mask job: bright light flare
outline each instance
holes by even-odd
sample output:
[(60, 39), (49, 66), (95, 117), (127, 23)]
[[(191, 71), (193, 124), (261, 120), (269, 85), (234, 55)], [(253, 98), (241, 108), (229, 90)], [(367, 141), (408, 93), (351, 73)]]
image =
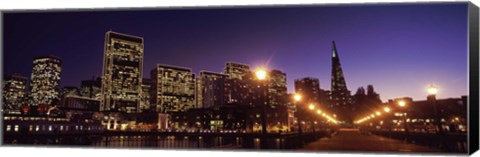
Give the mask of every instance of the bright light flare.
[(317, 114), (321, 114), (323, 112), (321, 110), (317, 110)]
[(303, 97), (299, 94), (294, 94), (294, 96), (293, 97), (295, 101), (300, 101), (302, 98)]
[(438, 92), (438, 88), (433, 85), (430, 85), (427, 89), (428, 94), (432, 95), (436, 95)]
[(315, 106), (314, 104), (310, 104), (309, 107), (310, 110), (312, 110), (316, 107)]
[(386, 113), (390, 112), (390, 108), (386, 107), (385, 106), (384, 110)]
[(406, 103), (405, 101), (401, 100), (399, 102), (398, 100), (398, 105), (401, 107), (405, 107)]
[(378, 116), (382, 115), (380, 114), (382, 113), (377, 111), (376, 114)]
[(265, 69), (261, 68), (257, 69), (255, 72), (255, 76), (256, 74), (257, 79), (262, 80), (266, 79), (267, 75), (267, 71)]

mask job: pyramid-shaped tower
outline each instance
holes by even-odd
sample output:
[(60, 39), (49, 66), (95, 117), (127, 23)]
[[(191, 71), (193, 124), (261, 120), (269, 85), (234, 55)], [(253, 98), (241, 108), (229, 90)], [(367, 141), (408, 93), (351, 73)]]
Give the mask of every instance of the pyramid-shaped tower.
[(348, 91), (346, 83), (341, 65), (338, 53), (336, 46), (335, 41), (332, 41), (332, 65), (331, 88), (330, 99), (331, 103), (330, 106), (337, 115), (340, 115), (339, 119), (342, 119), (348, 122), (352, 120), (349, 116), (351, 109), (351, 102), (350, 91)]

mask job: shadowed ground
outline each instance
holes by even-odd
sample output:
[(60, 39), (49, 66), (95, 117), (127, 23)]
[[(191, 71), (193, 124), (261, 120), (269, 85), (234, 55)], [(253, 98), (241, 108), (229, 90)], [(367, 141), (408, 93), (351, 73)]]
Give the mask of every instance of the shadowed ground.
[(357, 130), (341, 130), (336, 134), (330, 138), (322, 138), (306, 145), (299, 150), (306, 151), (310, 150), (317, 151), (321, 150), (330, 151), (358, 151), (365, 152), (369, 151), (386, 152), (439, 152), (439, 150), (427, 147), (407, 143), (397, 140), (383, 137), (375, 135), (362, 134)]

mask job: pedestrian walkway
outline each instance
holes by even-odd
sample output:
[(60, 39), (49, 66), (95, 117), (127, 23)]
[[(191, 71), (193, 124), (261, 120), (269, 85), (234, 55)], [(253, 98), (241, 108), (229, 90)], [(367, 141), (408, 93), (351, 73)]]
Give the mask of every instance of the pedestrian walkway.
[(438, 150), (431, 148), (408, 143), (401, 141), (380, 136), (374, 135), (365, 134), (361, 134), (358, 130), (352, 129), (348, 130), (347, 129), (338, 131), (335, 135), (330, 138), (322, 138), (306, 145), (299, 150), (306, 151), (304, 150), (321, 151), (358, 151), (365, 152), (369, 151), (384, 152), (440, 152)]

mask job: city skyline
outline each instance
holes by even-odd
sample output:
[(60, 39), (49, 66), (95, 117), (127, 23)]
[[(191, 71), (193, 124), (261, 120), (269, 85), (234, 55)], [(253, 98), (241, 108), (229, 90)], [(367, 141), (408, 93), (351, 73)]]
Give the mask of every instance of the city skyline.
[[(32, 59), (38, 56), (52, 54), (63, 58), (61, 86), (80, 86), (80, 81), (96, 76), (101, 76), (104, 33), (109, 30), (140, 36), (145, 39), (145, 58), (142, 78), (149, 78), (148, 73), (159, 63), (192, 68), (197, 77), (201, 70), (221, 72), (227, 61), (249, 64), (252, 69), (265, 65), (269, 70), (278, 69), (287, 74), (288, 93), (293, 92), (293, 80), (308, 77), (314, 77), (320, 79), (320, 89), (330, 89), (330, 69), (331, 41), (335, 39), (342, 62), (343, 72), (350, 91), (354, 94), (358, 87), (372, 84), (383, 100), (407, 96), (417, 99), (426, 99), (425, 87), (432, 83), (440, 87), (439, 98), (467, 95), (467, 80), (466, 19), (462, 13), (466, 13), (466, 4), (440, 4), (429, 6), (415, 5), (373, 6), (364, 6), (346, 7), (324, 6), (301, 8), (267, 8), (266, 10), (241, 8), (228, 10), (223, 9), (191, 10), (187, 9), (155, 11), (98, 12), (68, 13), (61, 15), (57, 13), (43, 13), (32, 15), (24, 14), (14, 15), (5, 14), (5, 39), (5, 74), (18, 74), (29, 77), (31, 72)], [(352, 26), (333, 28), (339, 35), (324, 32), (324, 27), (310, 33), (299, 29), (315, 30), (315, 26), (334, 27), (321, 22), (307, 22), (313, 18), (324, 19), (339, 25), (343, 21), (312, 14), (318, 12), (341, 13), (351, 16), (351, 12), (364, 13), (357, 17), (387, 20), (383, 16), (398, 15), (401, 7), (410, 7), (413, 13), (420, 13), (427, 8), (429, 14), (421, 14), (412, 20), (422, 21), (427, 17), (434, 20), (424, 21), (418, 27), (409, 26), (391, 34), (420, 33), (411, 30), (421, 29), (424, 34), (443, 37), (453, 37), (446, 39), (434, 39), (428, 35), (429, 42), (416, 43), (406, 36), (402, 36), (394, 41), (386, 41), (380, 44), (364, 33), (352, 31), (341, 33)], [(181, 17), (189, 17), (194, 20), (181, 20), (165, 27), (167, 32), (150, 31), (154, 26), (149, 25), (147, 30), (139, 30), (137, 25), (121, 26), (116, 20), (129, 20), (160, 14), (171, 20), (174, 13)], [(30, 36), (34, 39), (49, 34), (49, 40), (45, 41), (19, 39), (11, 34), (23, 34), (16, 30), (23, 30), (22, 19), (29, 19), (33, 23), (45, 20), (56, 19), (59, 26), (46, 22), (44, 26), (38, 26), (41, 31), (37, 32), (38, 36)], [(104, 22), (98, 26), (84, 26), (71, 20), (86, 16), (91, 14), (100, 14), (92, 19)], [(359, 27), (368, 29), (373, 37), (389, 31), (375, 27), (371, 24), (362, 23)], [(393, 27), (391, 23), (412, 19), (401, 17), (403, 19), (382, 21), (382, 25)], [(235, 25), (246, 21), (252, 22), (242, 26), (249, 26), (238, 33), (231, 31), (242, 27)], [(258, 34), (255, 38), (240, 34), (250, 30)], [(441, 9), (452, 9), (454, 17), (450, 11), (447, 17), (442, 16)], [(228, 22), (236, 22), (226, 18), (234, 16), (243, 17), (234, 24)], [(65, 27), (59, 30), (54, 28), (73, 24), (79, 25), (73, 28)], [(440, 28), (426, 31), (426, 27), (434, 24)], [(420, 48), (426, 51), (415, 50), (409, 53), (403, 53), (408, 49)], [(404, 48), (393, 53), (384, 52), (396, 48)], [(206, 36), (204, 30), (210, 30), (214, 36)], [(227, 40), (221, 43), (226, 47), (214, 48), (222, 40)], [(401, 46), (391, 45), (401, 40), (405, 45)], [(413, 78), (399, 79), (399, 76), (417, 76)], [(372, 15), (380, 11), (390, 15)], [(440, 21), (450, 20), (456, 22), (443, 22), (448, 25), (441, 25)], [(89, 46), (72, 44), (70, 43), (82, 42)], [(219, 19), (212, 18), (219, 13), (223, 13)], [(254, 26), (260, 20), (267, 20), (260, 25)], [(210, 28), (209, 23), (222, 25)], [(356, 37), (370, 38), (366, 41), (357, 39)], [(358, 36), (346, 38), (352, 32)], [(288, 26), (281, 27), (274, 24), (284, 24)], [(295, 24), (304, 24), (301, 26), (294, 26), (291, 21)], [(376, 52), (365, 53), (368, 49)], [(301, 16), (307, 19), (294, 19)], [(177, 25), (181, 28), (168, 28)], [(274, 34), (282, 31), (287, 32), (282, 34)], [(400, 91), (401, 87), (410, 89)], [(22, 33), (31, 33), (32, 29)], [(389, 48), (381, 47), (384, 43)], [(288, 17), (281, 18), (282, 13)], [(375, 11), (364, 11), (369, 8)], [(189, 37), (185, 34), (196, 34)], [(300, 13), (294, 16), (290, 13)], [(316, 24), (310, 27), (306, 24)], [(73, 30), (82, 32), (68, 32)], [(235, 40), (231, 38), (243, 38)], [(382, 57), (376, 58), (376, 54)], [(394, 62), (388, 58), (394, 58)], [(273, 30), (266, 28), (270, 26)], [(12, 53), (18, 51), (23, 53)]]

